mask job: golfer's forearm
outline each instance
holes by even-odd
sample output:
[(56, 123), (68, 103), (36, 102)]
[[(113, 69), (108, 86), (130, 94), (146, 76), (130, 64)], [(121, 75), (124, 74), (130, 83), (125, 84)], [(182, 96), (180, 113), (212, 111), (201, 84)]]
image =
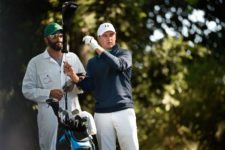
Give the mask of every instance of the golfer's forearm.
[(101, 47), (97, 48), (95, 50), (98, 55), (99, 55), (103, 52), (106, 51)]
[(79, 78), (76, 73), (73, 73), (70, 77), (72, 81), (76, 83), (79, 82), (80, 79)]

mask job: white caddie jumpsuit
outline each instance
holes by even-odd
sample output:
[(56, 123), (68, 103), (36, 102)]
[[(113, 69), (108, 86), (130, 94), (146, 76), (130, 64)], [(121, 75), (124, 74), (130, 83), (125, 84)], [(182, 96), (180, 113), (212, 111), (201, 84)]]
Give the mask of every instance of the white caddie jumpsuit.
[[(56, 148), (57, 133), (58, 127), (58, 123), (57, 118), (54, 113), (51, 107), (48, 106), (45, 101), (49, 98), (50, 92), (53, 89), (60, 89), (64, 86), (65, 82), (69, 80), (69, 77), (64, 74), (63, 69), (63, 62), (61, 67), (48, 53), (46, 49), (44, 52), (31, 59), (28, 64), (26, 72), (23, 80), (22, 87), (22, 92), (26, 98), (35, 102), (38, 104), (38, 112), (37, 119), (39, 135), (39, 143), (41, 150), (55, 150)], [(63, 55), (63, 61), (66, 61), (73, 66), (77, 73), (86, 73), (83, 66), (76, 54), (69, 52)], [(68, 93), (67, 98), (68, 96), (68, 112), (75, 109), (81, 110), (77, 94), (81, 91), (75, 86), (72, 91)], [(63, 97), (59, 104), (65, 110), (65, 98)]]

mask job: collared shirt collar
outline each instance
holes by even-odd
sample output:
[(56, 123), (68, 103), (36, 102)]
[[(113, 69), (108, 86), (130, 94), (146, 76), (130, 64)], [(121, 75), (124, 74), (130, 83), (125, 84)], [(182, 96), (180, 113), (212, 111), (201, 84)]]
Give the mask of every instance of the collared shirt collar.
[(48, 52), (47, 49), (48, 48), (46, 48), (43, 54), (43, 58), (51, 58), (51, 57)]
[(119, 46), (120, 45), (116, 44), (111, 48), (112, 49), (108, 51), (111, 53), (112, 53), (116, 50), (118, 50)]
[[(47, 49), (47, 47), (43, 53), (43, 58), (52, 58), (49, 54)], [(64, 59), (64, 54), (63, 56), (63, 61)]]

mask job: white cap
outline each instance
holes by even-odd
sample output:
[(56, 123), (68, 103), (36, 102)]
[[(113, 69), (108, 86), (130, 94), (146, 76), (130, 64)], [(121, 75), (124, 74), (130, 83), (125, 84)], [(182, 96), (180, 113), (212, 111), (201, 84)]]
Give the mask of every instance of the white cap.
[(115, 31), (115, 29), (111, 23), (102, 23), (99, 27), (97, 31), (97, 36), (100, 36), (104, 33), (108, 31), (116, 32)]

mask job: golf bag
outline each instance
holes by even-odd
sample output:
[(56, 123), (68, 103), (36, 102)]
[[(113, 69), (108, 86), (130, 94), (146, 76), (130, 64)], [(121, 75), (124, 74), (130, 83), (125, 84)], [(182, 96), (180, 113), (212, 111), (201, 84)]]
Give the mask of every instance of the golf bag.
[(95, 150), (95, 145), (93, 141), (93, 139), (91, 135), (92, 130), (89, 123), (87, 112), (85, 114), (85, 111), (83, 116), (81, 111), (80, 113), (78, 110), (75, 110), (70, 113), (60, 107), (58, 101), (51, 99), (46, 100), (46, 101), (52, 108), (54, 112), (57, 117), (59, 125), (59, 128), (62, 128), (64, 133), (63, 134), (60, 138), (59, 138), (57, 143), (60, 143), (64, 141), (66, 144), (67, 142), (72, 149), (73, 150)]

